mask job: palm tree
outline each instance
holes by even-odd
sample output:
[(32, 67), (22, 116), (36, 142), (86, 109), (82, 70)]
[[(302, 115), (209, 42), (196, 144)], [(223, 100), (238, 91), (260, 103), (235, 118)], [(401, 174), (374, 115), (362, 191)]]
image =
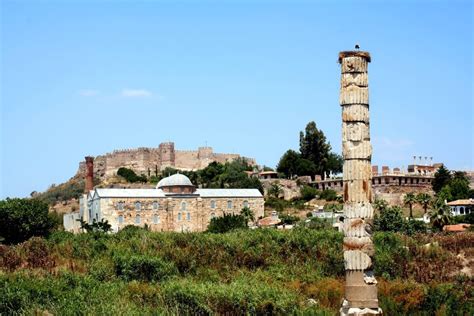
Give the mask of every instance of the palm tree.
[(388, 206), (388, 202), (383, 199), (376, 199), (373, 204), (374, 208), (380, 212), (381, 211), (385, 210)]
[(272, 183), (271, 184), (269, 190), (268, 188), (268, 193), (270, 196), (274, 196), (275, 198), (279, 198), (280, 194), (284, 193), (283, 192), (283, 190), (280, 185), (279, 182), (274, 182)]
[(253, 222), (255, 219), (254, 213), (249, 207), (245, 207), (241, 209), (241, 214), (244, 218), (248, 226), (248, 222), (250, 221)]
[(404, 204), (409, 206), (410, 216), (409, 214), (410, 219), (413, 218), (413, 211), (412, 213), (413, 206), (417, 201), (414, 193), (412, 192), (408, 193), (407, 193), (404, 198)]
[(425, 193), (419, 193), (416, 198), (418, 203), (422, 206), (424, 210), (424, 214), (428, 213), (427, 212), (428, 207), (430, 204), (432, 200), (431, 196), (429, 194)]
[(432, 222), (432, 226), (437, 228), (442, 231), (443, 226), (450, 224), (452, 221), (452, 217), (451, 212), (449, 207), (444, 201), (438, 200), (433, 202), (433, 208), (431, 212), (430, 213), (430, 221)]

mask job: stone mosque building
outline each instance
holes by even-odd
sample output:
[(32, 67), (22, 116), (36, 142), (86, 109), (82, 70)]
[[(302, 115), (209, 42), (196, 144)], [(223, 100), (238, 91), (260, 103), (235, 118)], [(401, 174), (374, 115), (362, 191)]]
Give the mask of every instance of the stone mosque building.
[(78, 220), (82, 218), (85, 222), (92, 223), (96, 221), (107, 220), (112, 227), (112, 231), (116, 232), (128, 225), (143, 226), (147, 225), (152, 231), (164, 231), (187, 232), (205, 231), (213, 217), (221, 216), (225, 213), (239, 214), (244, 207), (249, 207), (253, 212), (256, 220), (264, 215), (264, 198), (258, 189), (207, 189), (197, 188), (185, 175), (175, 174), (161, 180), (155, 188), (93, 188), (93, 163), (91, 157), (86, 157), (87, 168), (86, 183), (86, 193), (80, 199), (80, 208), (79, 212), (64, 215), (65, 231), (80, 232), (80, 224)]

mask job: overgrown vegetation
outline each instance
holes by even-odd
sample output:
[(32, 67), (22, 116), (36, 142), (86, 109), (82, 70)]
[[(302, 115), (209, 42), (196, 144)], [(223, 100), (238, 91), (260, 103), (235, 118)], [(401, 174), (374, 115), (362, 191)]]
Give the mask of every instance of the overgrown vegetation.
[(133, 170), (123, 167), (122, 167), (118, 169), (117, 174), (119, 176), (123, 177), (126, 181), (131, 183), (142, 182), (147, 182), (147, 177), (144, 175), (142, 175), (138, 176)]
[[(15, 246), (0, 245), (0, 314), (35, 314), (47, 312), (54, 314), (174, 314), (298, 314), (333, 315), (337, 313), (343, 295), (344, 273), (342, 253), (342, 234), (332, 230), (299, 228), (288, 232), (271, 229), (251, 230), (237, 230), (222, 234), (198, 233), (158, 233), (135, 227), (129, 227), (116, 234), (73, 234), (55, 231), (48, 239), (34, 238)], [(374, 233), (376, 249), (375, 266), (379, 281), (379, 300), (386, 315), (473, 315), (473, 279), (458, 275), (462, 265), (457, 256), (459, 252), (474, 253), (474, 232), (454, 235), (428, 234), (408, 236), (389, 232)], [(309, 306), (308, 299), (316, 300), (318, 304)]]
[(23, 199), (17, 198), (11, 199), (7, 198), (6, 200), (0, 200), (0, 242), (11, 243), (17, 243), (22, 242), (34, 236), (47, 236), (58, 224), (58, 219), (52, 214), (48, 214), (48, 206), (45, 202), (35, 199)]
[(62, 184), (50, 186), (45, 192), (39, 193), (33, 192), (31, 196), (50, 205), (52, 205), (58, 202), (67, 201), (73, 199), (78, 199), (80, 195), (84, 192), (84, 188), (85, 184), (83, 180), (72, 179)]

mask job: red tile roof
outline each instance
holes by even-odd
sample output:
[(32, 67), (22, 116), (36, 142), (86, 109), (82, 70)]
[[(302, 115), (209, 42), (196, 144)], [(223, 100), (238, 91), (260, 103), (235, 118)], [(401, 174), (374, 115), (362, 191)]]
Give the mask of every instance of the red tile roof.
[(445, 225), (443, 228), (444, 231), (451, 232), (462, 232), (468, 230), (470, 226), (470, 224), (466, 224), (460, 223), (462, 224), (450, 225)]

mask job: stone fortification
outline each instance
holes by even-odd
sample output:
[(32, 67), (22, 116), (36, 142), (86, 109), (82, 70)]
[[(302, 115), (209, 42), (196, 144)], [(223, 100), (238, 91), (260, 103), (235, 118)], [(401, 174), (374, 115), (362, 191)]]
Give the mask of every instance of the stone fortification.
[[(158, 148), (141, 147), (134, 149), (130, 149), (114, 150), (113, 152), (98, 156), (94, 158), (94, 176), (98, 179), (102, 180), (116, 175), (117, 171), (120, 167), (128, 168), (133, 170), (139, 175), (143, 174), (147, 176), (154, 175), (167, 167), (170, 167), (181, 170), (196, 170), (205, 168), (214, 161), (223, 163), (242, 157), (238, 154), (213, 153), (213, 147), (199, 147), (198, 150), (188, 151), (176, 150), (173, 142), (160, 143)], [(85, 162), (80, 162), (77, 175), (83, 175), (86, 169)], [(252, 166), (256, 164), (255, 159), (244, 157)]]

